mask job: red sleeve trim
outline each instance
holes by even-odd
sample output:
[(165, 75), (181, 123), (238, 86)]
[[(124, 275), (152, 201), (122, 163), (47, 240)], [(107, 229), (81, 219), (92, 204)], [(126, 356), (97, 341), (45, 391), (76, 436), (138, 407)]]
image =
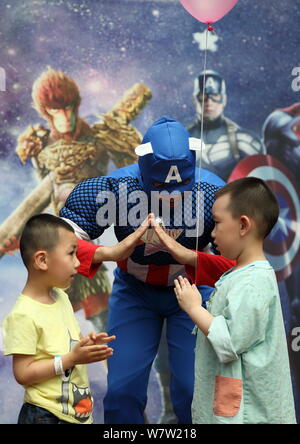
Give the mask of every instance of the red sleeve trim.
[(95, 251), (99, 246), (87, 241), (82, 240), (78, 239), (77, 257), (80, 262), (80, 265), (77, 270), (81, 275), (91, 278), (95, 276), (101, 264), (102, 263), (98, 263), (94, 264), (92, 263)]
[(195, 273), (195, 268), (191, 266), (186, 265), (185, 269), (188, 276), (192, 282), (198, 285), (207, 285), (213, 287), (222, 275), (231, 268), (236, 265), (236, 262), (228, 259), (222, 256), (200, 252), (197, 251), (197, 270)]

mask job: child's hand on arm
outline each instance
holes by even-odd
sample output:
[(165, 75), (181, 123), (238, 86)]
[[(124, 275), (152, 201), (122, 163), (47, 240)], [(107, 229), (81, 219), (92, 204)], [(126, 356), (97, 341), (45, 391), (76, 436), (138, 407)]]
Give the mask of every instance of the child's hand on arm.
[(174, 291), (176, 295), (178, 302), (180, 306), (190, 317), (193, 321), (203, 333), (207, 336), (213, 317), (207, 310), (202, 307), (202, 298), (200, 293), (195, 285), (191, 285), (189, 281), (181, 276), (174, 281), (175, 286)]

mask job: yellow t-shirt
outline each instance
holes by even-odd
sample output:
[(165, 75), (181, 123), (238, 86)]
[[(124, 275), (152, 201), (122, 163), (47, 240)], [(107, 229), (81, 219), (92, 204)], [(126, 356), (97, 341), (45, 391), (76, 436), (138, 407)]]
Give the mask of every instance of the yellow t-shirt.
[[(59, 289), (55, 289), (56, 301), (49, 305), (38, 302), (25, 295), (20, 295), (12, 311), (3, 322), (4, 354), (9, 355), (14, 354), (35, 355), (35, 360), (53, 359), (55, 355), (62, 355), (68, 353), (79, 340), (80, 330), (67, 294)], [(60, 376), (56, 376), (48, 380), (24, 387), (25, 391), (24, 401), (44, 408), (63, 420), (73, 423), (82, 424), (91, 424), (93, 402), (89, 386), (86, 365), (77, 365)]]

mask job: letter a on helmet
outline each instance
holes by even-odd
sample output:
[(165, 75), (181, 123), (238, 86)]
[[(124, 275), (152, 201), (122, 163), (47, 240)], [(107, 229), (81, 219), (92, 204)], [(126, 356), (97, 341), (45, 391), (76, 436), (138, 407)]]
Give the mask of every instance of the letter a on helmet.
[(171, 166), (168, 174), (165, 180), (165, 183), (169, 183), (171, 181), (177, 181), (177, 183), (183, 182), (182, 181), (180, 174), (176, 165), (172, 165), (174, 166)]

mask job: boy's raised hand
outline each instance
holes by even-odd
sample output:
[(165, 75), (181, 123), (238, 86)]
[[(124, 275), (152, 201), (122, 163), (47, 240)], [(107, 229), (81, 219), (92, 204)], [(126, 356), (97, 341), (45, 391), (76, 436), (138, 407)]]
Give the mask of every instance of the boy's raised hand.
[(104, 246), (99, 247), (95, 252), (93, 261), (94, 263), (106, 261), (119, 261), (127, 259), (133, 252), (137, 245), (145, 243), (140, 239), (147, 230), (150, 225), (150, 216), (149, 214), (140, 227), (136, 229), (133, 233), (128, 236), (116, 245), (108, 247)]
[(195, 284), (191, 285), (189, 281), (181, 276), (179, 276), (178, 281), (176, 278), (174, 281), (175, 286), (174, 291), (176, 295), (179, 304), (181, 308), (189, 314), (193, 312), (194, 309), (198, 309), (198, 307), (202, 305), (202, 297)]
[(183, 246), (174, 239), (167, 234), (160, 225), (156, 222), (153, 214), (150, 214), (150, 222), (153, 229), (162, 243), (168, 250), (172, 256), (178, 263), (186, 265), (190, 265), (196, 267), (197, 263), (197, 253), (194, 251), (187, 248)]
[(202, 297), (195, 285), (191, 285), (189, 281), (181, 276), (177, 279), (174, 280), (175, 287), (174, 290), (179, 304), (182, 309), (187, 313), (192, 320), (197, 326), (206, 336), (209, 334), (209, 330), (214, 318), (214, 316), (208, 312), (205, 308), (202, 307)]

